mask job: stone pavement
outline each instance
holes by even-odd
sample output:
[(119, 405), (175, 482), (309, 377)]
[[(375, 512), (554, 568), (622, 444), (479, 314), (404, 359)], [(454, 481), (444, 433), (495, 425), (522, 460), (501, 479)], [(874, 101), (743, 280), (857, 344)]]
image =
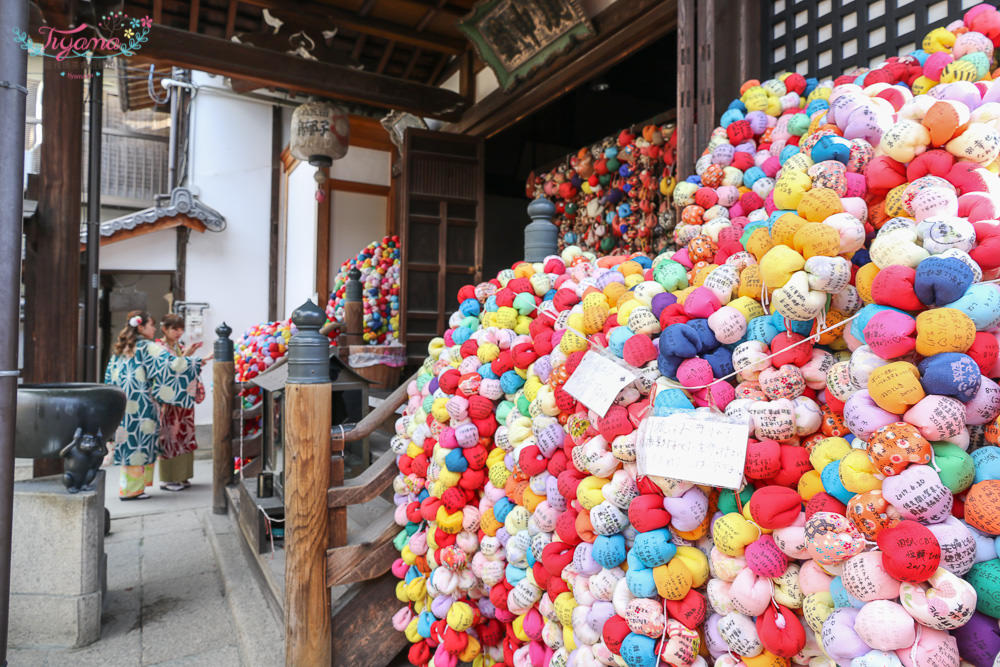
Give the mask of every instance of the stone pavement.
[(11, 667), (42, 665), (161, 666), (264, 666), (284, 664), (282, 624), (267, 603), (252, 573), (235, 527), (228, 517), (211, 514), (211, 460), (196, 460), (192, 489), (173, 493), (152, 486), (149, 500), (126, 502), (117, 500), (118, 467), (109, 467), (106, 505), (112, 515), (111, 532), (105, 539), (108, 571), (101, 640), (83, 649), (10, 649), (8, 659)]

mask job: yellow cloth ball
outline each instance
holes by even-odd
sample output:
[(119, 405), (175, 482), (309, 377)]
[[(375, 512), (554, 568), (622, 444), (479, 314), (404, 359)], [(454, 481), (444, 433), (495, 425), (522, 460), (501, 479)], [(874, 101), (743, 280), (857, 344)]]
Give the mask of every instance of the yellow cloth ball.
[(692, 588), (693, 582), (693, 577), (691, 573), (683, 562), (674, 557), (668, 563), (653, 568), (653, 576), (658, 594), (666, 600), (682, 600)]
[(500, 349), (495, 343), (485, 342), (479, 345), (476, 353), (479, 360), (482, 364), (490, 363), (499, 357)]
[(956, 352), (965, 353), (973, 344), (976, 332), (974, 323), (964, 312), (951, 308), (938, 308), (921, 312), (916, 319), (917, 336), (916, 345), (916, 352), (925, 357), (944, 352)]
[(869, 376), (867, 389), (875, 403), (883, 409), (896, 414), (901, 414), (924, 398), (925, 393), (920, 382), (920, 374), (916, 366), (908, 362), (899, 361), (887, 364), (874, 369)]
[(458, 632), (462, 632), (469, 628), (473, 624), (475, 616), (473, 610), (467, 603), (461, 601), (457, 601), (452, 603), (446, 615), (446, 621), (449, 627)]
[(764, 284), (769, 289), (776, 289), (785, 285), (794, 273), (801, 270), (805, 264), (805, 259), (796, 251), (786, 245), (776, 245), (767, 252), (760, 261), (760, 274)]
[(808, 223), (808, 220), (794, 213), (785, 213), (776, 220), (770, 231), (771, 240), (776, 244), (785, 245), (791, 247), (795, 234), (800, 228)]
[(592, 509), (605, 500), (602, 491), (602, 489), (610, 480), (591, 475), (583, 479), (579, 484), (577, 488), (577, 499), (583, 508), (588, 510)]
[(800, 478), (797, 485), (797, 491), (802, 498), (807, 501), (817, 494), (825, 490), (821, 478), (820, 472), (815, 470), (811, 470), (804, 473)]
[(839, 197), (834, 190), (827, 188), (813, 188), (804, 193), (800, 199), (796, 210), (800, 216), (811, 222), (820, 222), (833, 215), (843, 211), (843, 207)]
[(848, 491), (858, 494), (882, 488), (882, 480), (876, 477), (877, 471), (875, 467), (864, 450), (853, 450), (841, 460), (839, 470), (841, 482)]
[(696, 588), (700, 587), (706, 583), (710, 576), (710, 568), (708, 559), (704, 553), (700, 549), (690, 546), (679, 546), (673, 560), (679, 560), (684, 563), (686, 567), (692, 576), (692, 586)]
[(745, 519), (741, 514), (733, 512), (725, 515), (717, 519), (713, 525), (712, 530), (716, 546), (723, 554), (734, 557), (743, 556), (745, 548), (759, 537), (759, 531), (757, 527)]
[(872, 286), (875, 278), (879, 272), (879, 268), (874, 262), (870, 262), (859, 268), (855, 277), (855, 284), (859, 295), (864, 303), (869, 304), (874, 302), (872, 294)]
[(851, 452), (851, 446), (844, 438), (838, 437), (829, 437), (822, 440), (814, 447), (809, 456), (810, 463), (815, 470), (821, 472), (829, 463), (841, 460)]

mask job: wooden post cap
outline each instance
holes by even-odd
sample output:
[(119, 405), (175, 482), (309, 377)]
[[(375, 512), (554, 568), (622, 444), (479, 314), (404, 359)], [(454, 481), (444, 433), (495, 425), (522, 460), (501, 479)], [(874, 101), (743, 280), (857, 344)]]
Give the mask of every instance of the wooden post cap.
[(214, 344), (214, 358), (216, 362), (230, 362), (234, 361), (234, 350), (233, 343), (230, 337), (232, 330), (224, 321), (220, 326), (215, 329), (215, 332), (218, 336)]
[(292, 320), (298, 331), (290, 340), (288, 347), (288, 384), (313, 384), (330, 382), (329, 367), (329, 339), (319, 332), (326, 320), (325, 314), (312, 300), (308, 300), (292, 313)]

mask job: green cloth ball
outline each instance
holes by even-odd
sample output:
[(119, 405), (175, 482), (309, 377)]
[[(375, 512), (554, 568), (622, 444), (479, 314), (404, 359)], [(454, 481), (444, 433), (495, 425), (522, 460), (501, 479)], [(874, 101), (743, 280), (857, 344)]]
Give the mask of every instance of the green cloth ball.
[(508, 416), (515, 407), (511, 401), (503, 400), (498, 406), (496, 412), (496, 419), (499, 424), (505, 424)]
[(515, 297), (513, 303), (513, 307), (518, 311), (520, 315), (529, 315), (536, 309), (536, 303), (534, 294), (526, 292), (521, 292)]
[(971, 486), (974, 480), (975, 466), (971, 456), (955, 444), (943, 442), (939, 443), (932, 443), (935, 463), (940, 468), (939, 475), (943, 484), (950, 490), (953, 495), (963, 492)]
[[(725, 490), (720, 493), (718, 504), (718, 510), (724, 514), (735, 513), (739, 513), (739, 508), (736, 501), (735, 492), (731, 490)], [(747, 484), (740, 492), (741, 504), (746, 505), (749, 501), (755, 490), (753, 486)]]
[(1000, 559), (994, 559), (975, 564), (965, 577), (968, 582), (976, 590), (978, 597), (977, 610), (993, 618), (1000, 618)]
[(654, 268), (653, 275), (653, 279), (663, 287), (666, 291), (670, 292), (686, 288), (689, 285), (687, 271), (683, 265), (673, 260), (663, 260)]

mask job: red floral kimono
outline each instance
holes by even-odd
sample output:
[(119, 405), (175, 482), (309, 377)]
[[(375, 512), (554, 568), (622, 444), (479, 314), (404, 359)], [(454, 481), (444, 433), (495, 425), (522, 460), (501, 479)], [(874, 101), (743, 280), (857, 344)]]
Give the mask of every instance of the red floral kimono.
[[(194, 451), (198, 447), (195, 435), (194, 408), (186, 408), (176, 405), (159, 403), (160, 412), (159, 454), (162, 458), (169, 459)], [(168, 349), (171, 353), (177, 356), (183, 356), (183, 350), (180, 345), (172, 346), (164, 339), (159, 339), (155, 341)]]

